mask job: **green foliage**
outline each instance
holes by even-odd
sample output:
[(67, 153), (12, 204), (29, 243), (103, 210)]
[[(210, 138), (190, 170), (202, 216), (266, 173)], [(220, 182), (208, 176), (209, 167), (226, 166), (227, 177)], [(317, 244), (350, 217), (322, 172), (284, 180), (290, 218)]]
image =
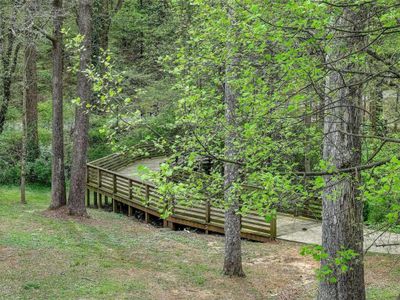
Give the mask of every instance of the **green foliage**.
[(346, 273), (350, 269), (352, 261), (360, 255), (351, 249), (344, 249), (340, 250), (333, 256), (329, 255), (322, 246), (318, 245), (309, 245), (305, 246), (301, 249), (301, 255), (311, 256), (314, 260), (319, 261), (325, 261), (326, 263), (318, 269), (316, 271), (317, 278), (321, 281), (326, 281), (332, 283), (337, 283), (337, 278), (336, 276), (340, 273)]
[[(41, 153), (39, 158), (32, 162), (27, 162), (27, 178), (28, 182), (32, 183), (41, 184), (46, 186), (50, 186), (51, 182), (51, 152), (46, 148), (41, 148)], [(20, 182), (21, 169), (19, 160), (13, 161), (8, 161), (2, 160), (0, 163), (0, 184), (19, 184)]]
[[(304, 56), (304, 52), (315, 41), (311, 38), (289, 39), (285, 28), (277, 28), (265, 21), (279, 11), (295, 12), (286, 21), (300, 22), (297, 13), (304, 18), (308, 13), (321, 16), (321, 25), (329, 18), (317, 4), (304, 4), (293, 7), (283, 4), (272, 8), (261, 1), (245, 1), (240, 4), (228, 1), (235, 13), (233, 26), (229, 20), (225, 4), (212, 1), (194, 1), (191, 5), (192, 17), (188, 32), (187, 40), (180, 40), (179, 51), (165, 57), (165, 62), (178, 80), (176, 87), (182, 95), (178, 103), (176, 127), (181, 130), (174, 138), (172, 162), (162, 176), (169, 178), (183, 172), (188, 175), (185, 181), (178, 183), (173, 188), (174, 181), (168, 180), (163, 184), (163, 179), (155, 179), (163, 192), (174, 195), (176, 199), (188, 202), (188, 191), (198, 199), (210, 198), (221, 207), (230, 206), (229, 201), (222, 202), (223, 174), (221, 170), (225, 155), (224, 139), (232, 129), (225, 121), (224, 85), (228, 83), (238, 96), (238, 106), (235, 112), (238, 121), (234, 129), (240, 136), (234, 145), (239, 153), (235, 160), (241, 164), (240, 178), (233, 186), (235, 194), (240, 195), (241, 204), (240, 213), (245, 214), (253, 209), (268, 220), (276, 213), (276, 206), (291, 206), (295, 203), (300, 203), (309, 197), (303, 186), (303, 181), (293, 177), (291, 173), (302, 169), (306, 149), (305, 144), (309, 144), (307, 155), (314, 160), (318, 159), (321, 129), (315, 123), (306, 129), (298, 120), (306, 113), (305, 102), (316, 97), (311, 93), (297, 91), (311, 78), (317, 78), (321, 75), (316, 58)], [(186, 158), (192, 154), (199, 160), (207, 157), (215, 160), (208, 176), (199, 176), (192, 160)], [(226, 64), (236, 56), (240, 56), (240, 61), (233, 66), (232, 74), (226, 72)], [(273, 42), (274, 50), (269, 47)], [(174, 161), (181, 161), (177, 166)]]
[(51, 163), (52, 157), (51, 152), (49, 148), (41, 148), (40, 157), (35, 160), (35, 161), (27, 163), (27, 177), (29, 182), (34, 183), (41, 184), (47, 186), (51, 186)]
[(372, 223), (385, 223), (391, 227), (395, 227), (399, 225), (400, 219), (400, 179), (399, 175), (400, 169), (400, 161), (394, 156), (389, 163), (375, 169), (373, 173), (369, 173), (365, 174), (365, 183), (362, 189), (364, 192), (364, 196), (368, 204), (369, 214), (368, 220)]

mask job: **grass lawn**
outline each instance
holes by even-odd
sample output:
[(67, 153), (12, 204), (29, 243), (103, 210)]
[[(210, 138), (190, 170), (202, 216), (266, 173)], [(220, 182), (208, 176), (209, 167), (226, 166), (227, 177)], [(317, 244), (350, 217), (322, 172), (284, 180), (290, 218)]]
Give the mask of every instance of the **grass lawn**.
[[(38, 187), (30, 188), (27, 194), (28, 204), (24, 206), (18, 203), (19, 196), (18, 187), (0, 186), (0, 299), (242, 299), (314, 299), (317, 283), (314, 276), (314, 271), (318, 264), (310, 259), (299, 255), (301, 245), (282, 241), (266, 243), (243, 242), (243, 261), (247, 277), (243, 279), (226, 278), (220, 274), (223, 258), (223, 236), (197, 234), (184, 231), (171, 231), (142, 223), (132, 218), (99, 210), (89, 210), (90, 219), (60, 219), (43, 214), (49, 203), (50, 193), (48, 189)], [(366, 257), (366, 278), (369, 299), (395, 299), (400, 292), (400, 257), (374, 254)]]

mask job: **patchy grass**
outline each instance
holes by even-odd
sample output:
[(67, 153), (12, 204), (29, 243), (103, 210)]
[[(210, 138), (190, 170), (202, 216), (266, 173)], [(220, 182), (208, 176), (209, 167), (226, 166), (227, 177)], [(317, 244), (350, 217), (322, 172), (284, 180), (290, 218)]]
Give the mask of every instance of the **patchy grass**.
[[(243, 242), (243, 261), (247, 277), (243, 279), (226, 278), (220, 274), (223, 258), (223, 237), (190, 233), (185, 231), (175, 232), (150, 226), (124, 216), (97, 210), (88, 210), (91, 218), (82, 220), (54, 218), (43, 212), (49, 204), (50, 193), (48, 189), (38, 187), (30, 188), (27, 194), (28, 204), (24, 206), (18, 203), (18, 191), (17, 187), (3, 186), (0, 191), (0, 299), (223, 299), (314, 299), (316, 284), (314, 273), (317, 263), (299, 255), (300, 245), (282, 241), (266, 243)], [(366, 277), (369, 299), (394, 299), (399, 293), (400, 264), (398, 257), (387, 255), (368, 255), (366, 261)]]

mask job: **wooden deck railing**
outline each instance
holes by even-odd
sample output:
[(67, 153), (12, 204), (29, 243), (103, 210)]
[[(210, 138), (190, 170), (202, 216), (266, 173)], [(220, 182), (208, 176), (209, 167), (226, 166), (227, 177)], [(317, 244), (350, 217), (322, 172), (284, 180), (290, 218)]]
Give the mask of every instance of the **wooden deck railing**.
[[(164, 226), (174, 228), (175, 224), (179, 224), (202, 229), (207, 233), (212, 232), (224, 233), (224, 210), (220, 208), (214, 207), (207, 201), (200, 202), (190, 206), (177, 205), (173, 203), (165, 203), (162, 196), (154, 185), (127, 177), (118, 173), (118, 169), (142, 157), (128, 158), (122, 155), (112, 155), (105, 158), (87, 164), (87, 205), (90, 206), (90, 191), (93, 192), (94, 207), (102, 206), (103, 197), (106, 202), (112, 198), (113, 210), (116, 211), (118, 205), (122, 203), (128, 207), (128, 215), (132, 215), (132, 210), (136, 209), (144, 212), (146, 221), (148, 221), (150, 216), (160, 217), (166, 205), (170, 205), (172, 213), (164, 222)], [(250, 213), (242, 218), (242, 226), (241, 233), (242, 237), (253, 240), (262, 241), (276, 237), (277, 233), (276, 226), (276, 219), (273, 219), (268, 223), (256, 213)]]

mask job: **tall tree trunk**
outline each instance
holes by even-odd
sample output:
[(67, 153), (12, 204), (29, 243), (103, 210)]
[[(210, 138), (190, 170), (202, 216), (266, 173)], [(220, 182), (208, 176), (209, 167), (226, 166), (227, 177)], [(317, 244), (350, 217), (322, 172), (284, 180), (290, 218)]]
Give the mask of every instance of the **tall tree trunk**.
[(38, 134), (38, 112), (37, 108), (38, 102), (37, 73), (37, 53), (35, 37), (32, 31), (33, 22), (34, 22), (33, 18), (34, 14), (37, 9), (37, 5), (36, 1), (30, 1), (28, 5), (27, 16), (27, 32), (25, 44), (25, 62), (24, 66), (25, 78), (25, 102), (27, 138), (27, 161), (31, 162), (39, 157), (40, 153)]
[[(224, 162), (224, 174), (225, 178), (224, 183), (224, 201), (230, 206), (225, 212), (225, 223), (224, 227), (225, 233), (225, 255), (223, 271), (225, 275), (242, 277), (245, 276), (242, 268), (241, 245), (240, 230), (241, 232), (241, 216), (237, 213), (239, 209), (240, 203), (239, 196), (234, 189), (233, 184), (238, 181), (240, 169), (238, 164)], [(226, 75), (224, 95), (225, 99), (225, 115), (227, 127), (227, 131), (225, 141), (225, 156), (228, 161), (234, 161), (238, 159), (239, 152), (238, 150), (239, 138), (237, 130), (237, 93), (231, 83), (237, 78), (235, 74), (238, 70), (239, 63), (239, 59), (232, 41), (228, 41), (227, 46), (229, 53), (228, 61), (226, 64)], [(232, 36), (236, 36), (236, 23), (233, 9), (229, 5), (226, 9), (231, 23), (230, 29)]]
[(66, 198), (65, 175), (64, 165), (63, 112), (63, 37), (61, 32), (63, 21), (63, 15), (62, 0), (53, 0), (53, 22), (54, 26), (53, 41), (53, 75), (52, 84), (53, 100), (52, 133), (52, 150), (53, 154), (52, 159), (52, 199), (50, 209), (56, 209), (66, 204)]
[[(322, 244), (329, 257), (321, 261), (322, 267), (332, 268), (333, 274), (320, 283), (318, 298), (322, 300), (347, 299), (364, 300), (365, 296), (363, 254), (363, 205), (358, 188), (360, 184), (360, 175), (356, 172), (349, 176), (339, 177), (325, 176), (326, 187), (322, 196), (323, 201)], [(362, 87), (358, 76), (347, 76), (340, 73), (340, 69), (351, 70), (360, 70), (360, 65), (342, 58), (348, 51), (352, 52), (362, 48), (365, 42), (363, 37), (357, 33), (350, 37), (336, 39), (332, 49), (329, 54), (327, 60), (333, 62), (333, 70), (328, 77), (326, 82), (327, 92), (325, 100), (326, 112), (324, 120), (324, 134), (323, 157), (325, 161), (329, 162), (338, 169), (360, 165), (361, 161), (361, 140), (359, 136), (362, 122)], [(335, 25), (335, 27), (357, 32), (362, 31), (364, 27), (366, 6), (346, 7)], [(333, 261), (340, 256), (339, 251), (351, 249), (359, 255), (349, 262), (349, 270), (343, 273)], [(342, 36), (342, 31), (337, 34)]]
[(83, 48), (80, 55), (80, 69), (78, 73), (78, 95), (81, 101), (80, 105), (76, 108), (74, 138), (72, 167), (71, 170), (71, 182), (68, 203), (68, 209), (70, 214), (75, 215), (86, 215), (85, 199), (86, 171), (89, 125), (89, 115), (85, 106), (91, 101), (91, 83), (85, 72), (91, 64), (92, 49), (91, 45), (92, 41), (91, 37), (92, 29), (91, 19), (92, 17), (92, 0), (79, 0), (78, 23), (80, 34), (84, 35)]
[[(0, 38), (1, 41), (0, 46), (0, 52), (2, 63), (2, 68), (3, 68), (1, 76), (2, 78), (2, 102), (0, 106), (0, 134), (4, 131), (4, 127), (8, 110), (9, 104), (11, 100), (11, 92), (12, 82), (13, 76), (15, 72), (18, 59), (18, 54), (20, 49), (20, 45), (21, 44), (17, 43), (15, 34), (16, 30), (16, 15), (20, 5), (19, 1), (14, 1), (13, 7), (8, 26), (4, 33), (4, 37)], [(6, 27), (5, 23), (3, 19), (4, 16), (0, 16), (0, 27)], [(3, 42), (6, 40), (3, 38), (6, 38), (7, 43)]]

